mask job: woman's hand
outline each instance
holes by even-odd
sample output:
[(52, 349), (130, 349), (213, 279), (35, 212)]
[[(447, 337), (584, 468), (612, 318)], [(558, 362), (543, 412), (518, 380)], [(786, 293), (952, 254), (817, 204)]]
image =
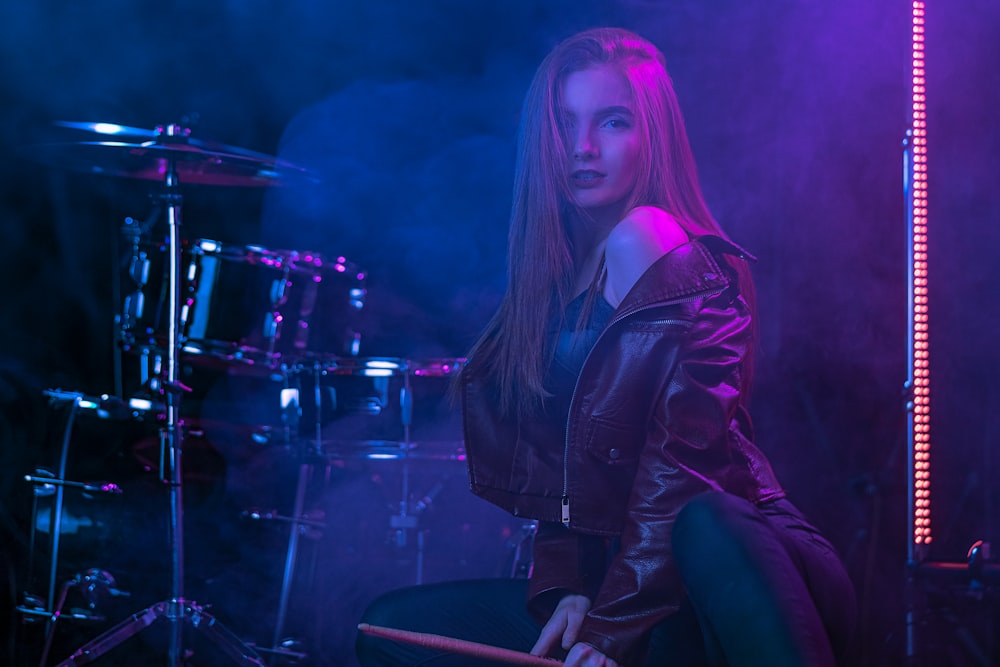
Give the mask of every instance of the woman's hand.
[(576, 643), (571, 649), (564, 662), (564, 667), (618, 667), (618, 663), (588, 644), (582, 643)]
[(618, 663), (588, 644), (575, 642), (581, 625), (591, 603), (587, 597), (578, 595), (567, 595), (561, 599), (552, 615), (541, 631), (539, 638), (530, 652), (535, 655), (548, 655), (557, 644), (569, 652), (564, 662), (564, 667), (618, 667)]
[(549, 655), (553, 648), (558, 645), (565, 650), (570, 650), (574, 645), (582, 622), (590, 606), (590, 600), (585, 596), (570, 594), (562, 598), (557, 605), (553, 613), (541, 631), (538, 639), (530, 652), (535, 655)]

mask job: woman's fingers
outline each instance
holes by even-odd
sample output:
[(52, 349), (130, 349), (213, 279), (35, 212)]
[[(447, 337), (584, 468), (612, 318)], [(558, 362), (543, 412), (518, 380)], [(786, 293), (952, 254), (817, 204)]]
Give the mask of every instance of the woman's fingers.
[(616, 661), (608, 657), (590, 645), (582, 643), (578, 643), (573, 646), (564, 662), (564, 667), (619, 667)]
[(543, 656), (548, 655), (558, 642), (564, 631), (564, 627), (556, 622), (556, 614), (553, 614), (542, 630), (537, 641), (530, 651), (531, 654)]
[(569, 600), (564, 608), (566, 615), (566, 620), (565, 629), (562, 636), (561, 646), (564, 650), (568, 650), (575, 644), (582, 623), (590, 606), (590, 601), (586, 597), (580, 596), (569, 596), (563, 600)]
[(571, 648), (575, 642), (582, 622), (590, 606), (590, 600), (584, 596), (576, 595), (567, 595), (561, 599), (552, 615), (541, 631), (539, 637), (531, 651), (534, 655), (548, 655), (553, 648), (558, 645), (567, 650)]

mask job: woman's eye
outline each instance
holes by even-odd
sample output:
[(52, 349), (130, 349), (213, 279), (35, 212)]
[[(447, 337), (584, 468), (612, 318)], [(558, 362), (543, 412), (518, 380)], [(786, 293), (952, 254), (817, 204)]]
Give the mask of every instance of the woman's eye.
[(622, 129), (630, 127), (630, 124), (625, 119), (619, 118), (613, 118), (606, 120), (604, 126), (614, 129)]

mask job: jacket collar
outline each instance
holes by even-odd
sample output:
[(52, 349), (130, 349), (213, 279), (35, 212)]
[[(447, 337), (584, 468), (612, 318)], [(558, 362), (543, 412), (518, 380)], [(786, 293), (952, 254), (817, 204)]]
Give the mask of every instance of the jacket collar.
[(755, 257), (737, 245), (718, 236), (704, 235), (680, 246), (658, 259), (640, 278), (619, 306), (617, 316), (623, 316), (649, 306), (658, 306), (710, 293), (719, 292), (730, 286), (732, 279), (730, 267), (720, 260), (722, 255), (732, 255), (748, 261), (756, 261)]

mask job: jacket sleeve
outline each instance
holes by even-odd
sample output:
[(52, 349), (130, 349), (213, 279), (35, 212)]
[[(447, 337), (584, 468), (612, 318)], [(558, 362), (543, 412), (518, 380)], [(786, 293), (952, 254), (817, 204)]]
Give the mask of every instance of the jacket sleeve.
[(601, 583), (607, 564), (608, 545), (606, 538), (572, 532), (558, 522), (539, 522), (533, 550), (533, 570), (529, 584), (528, 609), (535, 620), (542, 624), (548, 620), (561, 598), (569, 594), (583, 595), (593, 600)]
[(682, 585), (672, 558), (671, 532), (677, 515), (687, 500), (700, 493), (720, 487), (716, 480), (724, 479), (729, 461), (730, 427), (739, 408), (741, 389), (741, 369), (751, 342), (750, 317), (744, 302), (725, 293), (706, 300), (697, 311), (691, 328), (681, 343), (674, 371), (666, 378), (651, 418), (627, 506), (620, 549), (614, 557), (578, 637), (621, 664), (631, 664), (645, 651), (649, 631), (659, 622), (677, 610), (682, 598)]

